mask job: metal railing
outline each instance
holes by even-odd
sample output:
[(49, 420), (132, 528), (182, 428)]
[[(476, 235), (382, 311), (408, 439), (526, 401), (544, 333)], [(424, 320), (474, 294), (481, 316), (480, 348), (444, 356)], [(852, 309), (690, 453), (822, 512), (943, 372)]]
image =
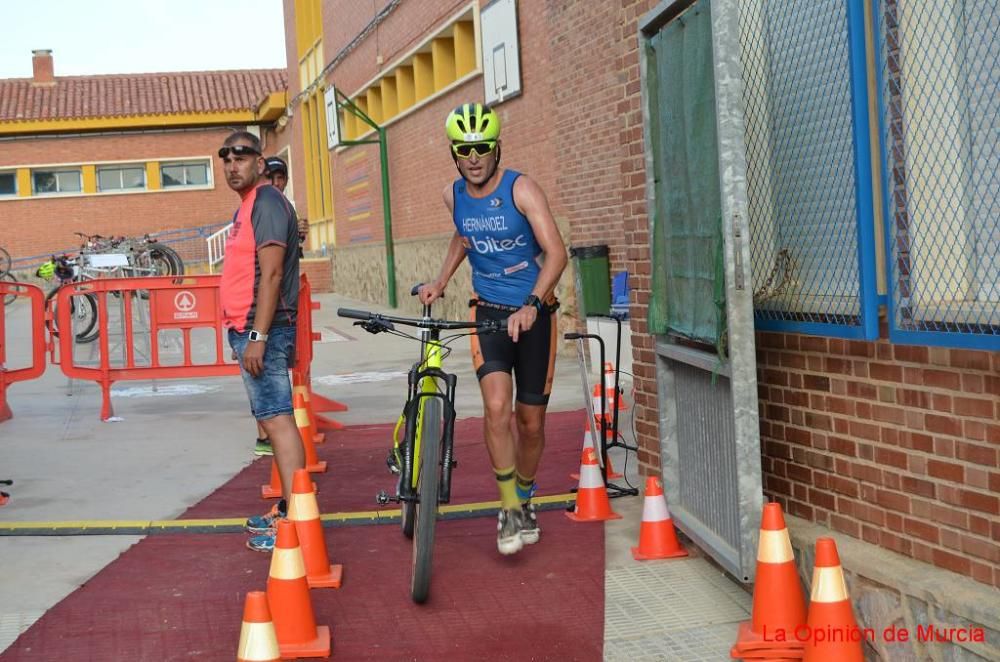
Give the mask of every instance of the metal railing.
[(1000, 149), (1000, 9), (994, 0), (943, 0), (931, 4), (909, 0), (877, 0), (874, 4), (883, 182), (885, 202), (887, 268), (890, 338), (908, 344), (934, 344), (1000, 350)]
[(224, 258), (225, 252), (225, 243), (229, 232), (233, 225), (231, 222), (207, 237), (206, 242), (207, 258), (209, 273), (215, 273), (215, 265), (219, 264)]
[(743, 71), (751, 251), (756, 328), (858, 338), (877, 338), (878, 327), (874, 248), (875, 244), (865, 56), (864, 12), (862, 0), (814, 0), (790, 3), (784, 0), (743, 0), (740, 4), (740, 42)]

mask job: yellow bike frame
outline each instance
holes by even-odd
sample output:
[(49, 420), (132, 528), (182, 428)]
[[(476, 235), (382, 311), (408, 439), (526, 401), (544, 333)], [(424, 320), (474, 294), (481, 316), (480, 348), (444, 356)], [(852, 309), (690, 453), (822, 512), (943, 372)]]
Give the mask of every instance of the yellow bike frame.
[[(424, 342), (423, 359), (418, 369), (422, 371), (431, 368), (441, 369), (443, 365), (442, 345), (436, 340), (429, 339)], [(415, 490), (418, 484), (420, 463), (415, 460), (420, 457), (423, 422), (424, 404), (427, 398), (421, 397), (418, 407), (418, 414), (413, 458), (415, 459), (412, 474), (412, 486)], [(419, 393), (439, 393), (435, 378), (431, 377), (423, 377), (419, 389)], [(405, 425), (405, 415), (401, 414), (394, 429), (393, 437), (394, 441), (394, 449), (398, 452), (400, 440), (400, 434)]]

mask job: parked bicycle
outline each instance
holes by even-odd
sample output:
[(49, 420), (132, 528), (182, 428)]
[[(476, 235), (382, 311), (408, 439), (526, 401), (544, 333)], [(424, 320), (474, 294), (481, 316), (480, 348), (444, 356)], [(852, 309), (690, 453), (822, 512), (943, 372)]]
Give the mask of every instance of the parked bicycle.
[(89, 274), (95, 277), (129, 277), (182, 275), (185, 269), (183, 261), (179, 254), (171, 248), (150, 238), (148, 234), (140, 238), (120, 237), (106, 237), (98, 234), (92, 235), (75, 232), (83, 241), (81, 248), (81, 255), (98, 255), (117, 254), (125, 256), (127, 263), (100, 268), (84, 265), (89, 269), (101, 272)]
[[(36, 270), (36, 276), (50, 282), (54, 277), (59, 282), (47, 293), (45, 301), (46, 309), (51, 312), (51, 319), (47, 322), (51, 335), (58, 337), (58, 332), (56, 321), (55, 299), (59, 289), (65, 284), (92, 279), (83, 274), (80, 255), (63, 254), (59, 256), (53, 256), (50, 261), (43, 264)], [(98, 337), (98, 304), (96, 295), (91, 293), (70, 297), (71, 314), (76, 340), (82, 343), (90, 343)]]
[[(337, 311), (340, 317), (362, 320), (354, 323), (372, 334), (387, 332), (420, 342), (421, 359), (410, 368), (405, 405), (393, 435), (393, 450), (390, 456), (390, 468), (398, 477), (394, 497), (383, 491), (376, 496), (378, 504), (401, 503), (401, 527), (404, 535), (413, 540), (411, 586), (411, 597), (415, 603), (424, 603), (429, 595), (434, 537), (438, 505), (450, 503), (451, 473), (454, 466), (454, 445), (455, 399), (457, 376), (443, 371), (443, 362), (451, 352), (450, 343), (471, 333), (459, 333), (441, 338), (441, 331), (469, 330), (473, 333), (494, 333), (505, 329), (503, 322), (491, 320), (481, 322), (440, 320), (431, 318), (431, 305), (424, 305), (422, 318), (407, 318), (342, 308)], [(396, 324), (420, 328), (419, 337), (396, 330)], [(412, 289), (411, 294), (417, 295), (419, 285)], [(398, 466), (393, 467), (393, 455)]]

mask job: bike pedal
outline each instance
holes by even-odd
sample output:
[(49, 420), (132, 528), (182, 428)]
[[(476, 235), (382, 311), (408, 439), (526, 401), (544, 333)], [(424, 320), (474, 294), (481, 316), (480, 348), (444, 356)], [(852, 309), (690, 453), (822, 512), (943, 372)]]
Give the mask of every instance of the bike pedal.
[(391, 502), (398, 503), (400, 502), (400, 498), (398, 497), (391, 496), (383, 490), (376, 495), (376, 503), (380, 505), (386, 505)]

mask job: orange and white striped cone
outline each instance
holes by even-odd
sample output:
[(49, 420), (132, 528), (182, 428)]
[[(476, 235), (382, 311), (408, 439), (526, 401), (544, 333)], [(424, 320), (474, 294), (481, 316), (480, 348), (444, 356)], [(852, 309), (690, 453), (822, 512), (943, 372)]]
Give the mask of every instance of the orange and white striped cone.
[(808, 662), (864, 662), (863, 646), (864, 634), (857, 624), (853, 611), (835, 541), (827, 536), (816, 539), (811, 597), (807, 620), (807, 631), (810, 635), (806, 638), (803, 661)]
[(261, 486), (261, 498), (266, 499), (281, 498), (282, 494), (282, 489), (279, 472), (276, 461), (272, 457), (271, 466), (270, 483)]
[(330, 563), (317, 501), (308, 472), (304, 468), (295, 471), (292, 489), (289, 502), (287, 516), (295, 525), (306, 569), (309, 588), (321, 588), (325, 587), (340, 588), (342, 578), (342, 565), (331, 565)]
[(246, 597), (237, 655), (237, 662), (276, 662), (280, 660), (281, 656), (275, 630), (268, 606), (266, 593), (262, 591), (250, 591)]
[[(585, 428), (583, 440), (583, 449), (589, 448), (594, 449), (593, 440), (591, 434), (590, 422), (585, 422)], [(623, 474), (615, 472), (610, 455), (607, 457), (607, 476), (612, 479), (622, 478)], [(571, 479), (579, 481), (579, 472), (572, 472), (570, 475)]]
[(680, 544), (668, 508), (661, 481), (657, 477), (651, 476), (647, 478), (643, 506), (643, 513), (638, 547), (631, 547), (632, 556), (637, 560), (647, 560), (685, 557), (689, 554)]
[[(293, 371), (293, 402), (296, 395), (301, 395), (304, 401), (309, 420), (310, 429), (313, 435), (313, 443), (317, 445), (324, 443), (326, 435), (318, 430), (316, 415), (311, 400), (309, 387), (303, 383), (301, 378), (296, 379)], [(301, 382), (297, 384), (294, 382)]]
[(304, 561), (296, 531), (296, 524), (286, 519), (278, 520), (275, 544), (272, 554), (269, 577), (267, 581), (267, 595), (282, 658), (311, 657), (329, 657), (331, 648), (331, 634), (328, 626), (317, 626), (310, 597)]
[(294, 396), (293, 400), (295, 421), (299, 431), (305, 454), (305, 469), (311, 473), (320, 473), (327, 471), (327, 462), (319, 460), (313, 441), (313, 430), (309, 422), (309, 418), (304, 399), (301, 393)]
[[(609, 362), (605, 362), (604, 366), (603, 381), (603, 385), (605, 392), (607, 401), (609, 408), (613, 409), (615, 393), (615, 369), (613, 363)], [(625, 411), (627, 407), (623, 396), (619, 393), (618, 406), (619, 411)]]
[(567, 517), (577, 522), (594, 521), (603, 521), (613, 519), (620, 519), (621, 515), (614, 512), (611, 508), (607, 490), (604, 484), (594, 450), (589, 448), (583, 450), (579, 482), (574, 510), (566, 513)]
[(772, 501), (763, 507), (759, 538), (751, 620), (740, 623), (736, 642), (731, 649), (730, 656), (739, 659), (753, 659), (781, 657), (801, 657), (804, 643), (797, 634), (806, 622), (805, 600), (794, 559), (793, 551), (780, 504)]

